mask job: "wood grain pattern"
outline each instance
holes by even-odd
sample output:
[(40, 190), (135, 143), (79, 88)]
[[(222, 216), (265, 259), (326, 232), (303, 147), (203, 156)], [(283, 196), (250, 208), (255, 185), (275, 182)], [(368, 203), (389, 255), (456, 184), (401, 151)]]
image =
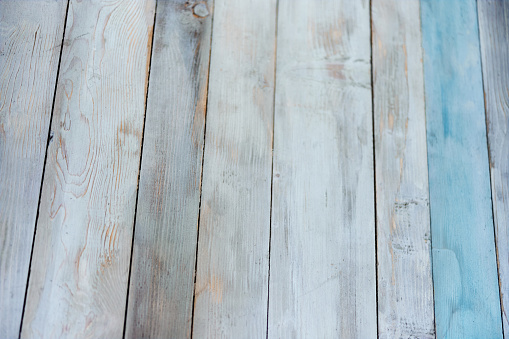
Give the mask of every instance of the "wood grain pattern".
[(474, 0), (452, 0), (448, 1), (422, 0), (421, 5), (421, 15), (424, 56), (429, 180), (435, 310), (437, 338), (502, 338), (502, 331), (492, 213), (485, 120), (484, 111), (476, 4)]
[(193, 337), (198, 338), (226, 337), (235, 338), (260, 338), (266, 335), (271, 182), (273, 102), (274, 87), (276, 6), (276, 0), (256, 1), (215, 0), (205, 147), (200, 218), (193, 329)]
[(154, 9), (154, 1), (70, 1), (53, 119), (51, 128), (53, 136), (49, 146), (26, 305), (21, 337), (118, 338), (122, 336), (125, 311), (127, 283), (132, 241), (132, 234), (143, 123)]
[(434, 320), (429, 207), (423, 75), (419, 0), (372, 0), (372, 26), (374, 118), (376, 183), (378, 274), (378, 338), (434, 338)]
[(486, 115), (487, 119), (489, 150), (491, 173), (491, 181), (493, 208), (499, 264), (499, 280), (504, 337), (509, 339), (509, 322), (506, 310), (509, 306), (509, 161), (509, 122), (508, 118), (509, 112), (509, 2), (498, 0), (483, 0), (477, 1), (484, 87)]
[(370, 14), (369, 1), (331, 1), (281, 0), (279, 4), (275, 128), (270, 287), (268, 338), (275, 338), (373, 338), (377, 336), (375, 250), (374, 197), (370, 50)]
[(202, 160), (211, 28), (212, 1), (196, 3), (178, 0), (158, 2), (146, 119), (146, 123), (137, 211), (126, 329), (126, 336), (134, 338), (182, 338), (190, 336), (194, 285), (195, 263), (201, 170)]
[(0, 338), (11, 338), (18, 337), (26, 288), (41, 182), (59, 58), (64, 27), (67, 1), (5, 1), (0, 1), (0, 320)]

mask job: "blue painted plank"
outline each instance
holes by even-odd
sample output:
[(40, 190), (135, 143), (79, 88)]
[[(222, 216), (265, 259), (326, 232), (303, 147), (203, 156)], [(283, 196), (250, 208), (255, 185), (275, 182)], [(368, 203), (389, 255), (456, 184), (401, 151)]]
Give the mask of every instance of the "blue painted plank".
[(476, 6), (475, 0), (422, 0), (421, 8), (426, 101), (428, 157), (432, 238), (433, 271), (437, 338), (502, 338), (502, 330), (493, 225), (481, 70)]

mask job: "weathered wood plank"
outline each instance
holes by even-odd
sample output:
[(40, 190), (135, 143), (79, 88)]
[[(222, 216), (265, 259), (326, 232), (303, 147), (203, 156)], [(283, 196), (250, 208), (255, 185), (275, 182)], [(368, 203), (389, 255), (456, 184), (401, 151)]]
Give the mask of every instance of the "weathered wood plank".
[(508, 118), (509, 114), (509, 2), (500, 0), (483, 0), (477, 2), (479, 23), (480, 39), (486, 112), (487, 120), (492, 192), (493, 209), (499, 265), (499, 280), (504, 337), (509, 339), (509, 322), (506, 310), (509, 306), (509, 161), (509, 122)]
[(32, 246), (49, 126), (65, 20), (67, 1), (4, 1), (0, 2), (0, 250), (0, 338), (18, 338), (20, 327)]
[(328, 1), (281, 0), (279, 4), (275, 128), (270, 287), (268, 338), (330, 338), (334, 337), (355, 338), (373, 338), (377, 336), (375, 250), (374, 197), (370, 50), (370, 14), (369, 1), (332, 0)]
[(372, 32), (375, 154), (376, 186), (378, 273), (378, 332), (380, 338), (434, 338), (434, 320), (429, 207), (423, 75), (419, 0), (372, 0)]
[(158, 2), (151, 70), (140, 182), (129, 295), (129, 302), (125, 336), (135, 338), (182, 338), (190, 336), (193, 299), (200, 183), (202, 159), (211, 27), (212, 1), (195, 3), (182, 0)]
[(203, 176), (193, 326), (193, 336), (197, 338), (220, 337), (243, 338), (265, 338), (267, 318), (268, 260), (270, 225), (270, 212), (273, 116), (273, 107), (275, 55), (276, 0), (253, 1), (215, 0), (214, 16)]
[(427, 128), (427, 137), (432, 239), (433, 273), (435, 301), (435, 311), (437, 338), (501, 338), (502, 333), (491, 201), (486, 133), (483, 97), (476, 4), (475, 0), (422, 0), (421, 5), (421, 15), (424, 57)]
[(53, 137), (49, 147), (37, 227), (28, 293), (22, 329), (22, 337), (90, 337), (117, 338), (122, 336), (124, 320), (141, 143), (154, 11), (154, 1), (73, 1), (69, 7), (52, 127)]

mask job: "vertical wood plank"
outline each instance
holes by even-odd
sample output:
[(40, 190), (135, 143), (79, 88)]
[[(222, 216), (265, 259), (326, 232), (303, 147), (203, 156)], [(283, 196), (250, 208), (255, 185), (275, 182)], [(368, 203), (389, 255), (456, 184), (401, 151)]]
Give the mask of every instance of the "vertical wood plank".
[(64, 27), (67, 1), (10, 1), (2, 0), (0, 4), (0, 320), (0, 338), (18, 337), (26, 288), (41, 182), (59, 58)]
[(378, 271), (378, 332), (380, 338), (434, 338), (434, 319), (429, 206), (423, 73), (419, 0), (372, 0), (373, 87), (374, 95), (374, 116), (376, 187)]
[(491, 173), (491, 182), (494, 218), (498, 254), (499, 284), (500, 288), (503, 329), (505, 338), (509, 338), (509, 322), (506, 310), (509, 306), (509, 161), (509, 122), (508, 118), (509, 114), (509, 2), (500, 0), (483, 0), (477, 2), (483, 75), (485, 104), (487, 119), (489, 150)]
[(249, 338), (265, 338), (267, 317), (268, 259), (270, 225), (273, 101), (274, 88), (276, 0), (252, 1), (215, 0), (207, 118), (201, 204), (193, 328), (193, 337), (198, 338), (214, 337)]
[(134, 338), (182, 338), (190, 336), (193, 299), (199, 199), (208, 75), (212, 9), (212, 1), (195, 3), (187, 1), (160, 1), (157, 6), (156, 22), (151, 70), (140, 182), (131, 274), (126, 330), (126, 336)]
[(374, 197), (370, 48), (370, 14), (369, 1), (335, 1), (280, 0), (279, 4), (274, 156), (271, 259), (268, 338), (324, 338), (341, 337), (377, 338), (375, 251)]
[(118, 338), (122, 336), (124, 320), (140, 153), (154, 10), (154, 1), (73, 1), (69, 7), (52, 127), (53, 137), (49, 146), (33, 255), (27, 300), (21, 337), (89, 337)]
[(422, 0), (421, 13), (424, 60), (427, 125), (427, 136), (432, 238), (433, 271), (437, 338), (501, 338), (502, 334), (489, 176), (488, 157), (484, 111), (476, 1), (452, 0), (448, 1)]

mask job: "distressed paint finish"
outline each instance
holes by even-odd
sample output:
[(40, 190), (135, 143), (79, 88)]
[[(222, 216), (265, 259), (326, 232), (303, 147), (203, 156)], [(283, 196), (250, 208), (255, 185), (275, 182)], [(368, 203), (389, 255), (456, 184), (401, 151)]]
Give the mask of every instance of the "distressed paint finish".
[(375, 250), (374, 196), (370, 50), (370, 12), (369, 1), (334, 0), (315, 2), (304, 0), (280, 0), (279, 5), (273, 187), (272, 225), (268, 338), (324, 338), (341, 337), (377, 338)]
[(276, 0), (255, 1), (215, 0), (214, 16), (203, 175), (201, 203), (193, 328), (193, 337), (264, 338), (266, 334), (270, 220), (272, 136), (275, 54)]
[(159, 2), (157, 6), (156, 22), (146, 118), (146, 122), (137, 211), (126, 329), (126, 337), (131, 338), (182, 338), (190, 336), (193, 298), (200, 182), (202, 159), (212, 13), (212, 1), (197, 4), (178, 0)]
[(476, 1), (454, 0), (446, 1), (422, 0), (421, 5), (421, 14), (424, 57), (430, 202), (435, 310), (437, 338), (502, 338), (502, 331), (494, 238), (485, 122), (476, 5)]
[(499, 264), (499, 282), (502, 305), (502, 319), (505, 338), (509, 338), (509, 323), (506, 309), (509, 308), (509, 159), (509, 122), (508, 118), (509, 112), (509, 1), (495, 0), (483, 0), (477, 2), (480, 38), (487, 123), (491, 172), (491, 177), (493, 208)]
[(429, 207), (423, 74), (419, 0), (372, 0), (373, 87), (374, 91), (374, 127), (375, 143), (378, 273), (378, 332), (380, 338), (435, 338), (434, 320)]
[(91, 337), (114, 338), (122, 337), (136, 195), (152, 29), (154, 14), (154, 1), (112, 1), (70, 1), (51, 132), (54, 136), (49, 145), (26, 305), (21, 337)]
[(26, 288), (43, 168), (61, 44), (65, 22), (65, 16), (67, 1), (16, 1), (2, 0), (0, 4), (0, 320), (0, 338), (18, 337)]

